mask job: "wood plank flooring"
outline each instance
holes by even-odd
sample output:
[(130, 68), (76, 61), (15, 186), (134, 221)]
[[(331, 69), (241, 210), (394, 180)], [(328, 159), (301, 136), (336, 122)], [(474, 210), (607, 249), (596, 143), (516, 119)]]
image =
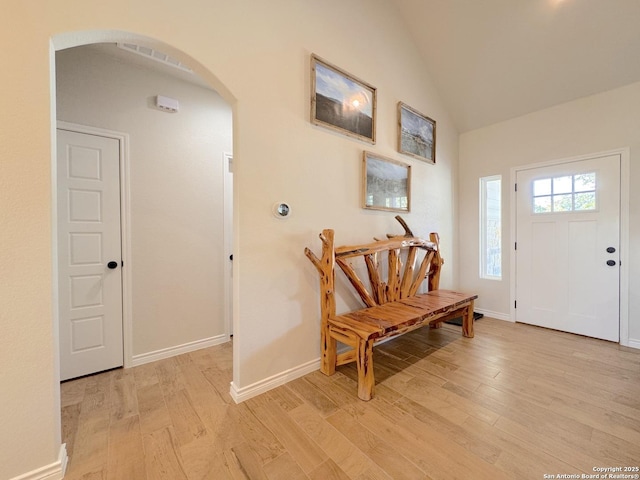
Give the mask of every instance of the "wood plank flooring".
[(367, 403), (358, 400), (355, 367), (346, 365), (330, 378), (317, 371), (236, 406), (228, 394), (232, 372), (231, 344), (210, 348), (130, 369), (113, 371), (62, 383), (63, 438), (70, 458), (65, 479), (181, 480), (230, 479), (282, 480), (383, 479), (542, 479), (546, 475), (594, 473), (593, 467), (632, 467), (640, 465), (640, 351), (606, 342), (529, 326), (485, 318), (476, 324), (476, 338), (462, 338), (459, 327), (446, 325), (439, 330), (420, 329), (375, 348), (376, 397)]

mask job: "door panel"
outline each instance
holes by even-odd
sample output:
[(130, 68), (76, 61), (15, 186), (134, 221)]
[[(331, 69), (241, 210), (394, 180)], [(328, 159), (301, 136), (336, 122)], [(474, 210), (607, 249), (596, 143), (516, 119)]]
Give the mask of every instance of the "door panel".
[[(602, 157), (545, 167), (522, 170), (517, 173), (516, 218), (517, 247), (516, 252), (516, 321), (613, 341), (619, 341), (619, 275), (620, 155)], [(594, 179), (593, 187), (585, 186), (585, 177)], [(614, 252), (606, 251), (613, 246)]]
[[(58, 129), (58, 241), (60, 345), (61, 379), (65, 380), (123, 365), (121, 249), (120, 219), (119, 152), (119, 140)], [(113, 269), (106, 267), (109, 261), (117, 261), (117, 267)]]

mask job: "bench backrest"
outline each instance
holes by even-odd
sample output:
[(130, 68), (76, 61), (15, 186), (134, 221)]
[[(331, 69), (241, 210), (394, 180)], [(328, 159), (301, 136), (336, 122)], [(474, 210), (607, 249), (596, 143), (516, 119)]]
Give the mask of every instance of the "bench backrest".
[[(438, 271), (440, 264), (436, 256), (438, 252), (437, 242), (429, 241), (414, 237), (396, 237), (383, 241), (376, 241), (368, 244), (335, 248), (335, 261), (360, 296), (365, 306), (370, 307), (398, 300), (415, 295), (423, 281), (427, 278), (433, 278), (435, 264), (438, 263)], [(363, 281), (358, 275), (358, 271), (363, 271), (365, 265), (368, 278), (368, 282)], [(431, 281), (429, 289), (438, 289), (437, 281)], [(420, 250), (425, 253), (420, 260), (419, 255)]]
[[(428, 291), (435, 290), (439, 287), (440, 270), (443, 263), (439, 250), (439, 238), (437, 233), (430, 233), (430, 241), (415, 237), (403, 221), (399, 219), (408, 234), (404, 236), (392, 236), (386, 240), (377, 240), (371, 243), (353, 246), (334, 247), (334, 231), (326, 228), (319, 236), (322, 242), (322, 256), (319, 260), (307, 247), (304, 252), (316, 267), (320, 274), (321, 302), (321, 312), (323, 323), (330, 317), (335, 316), (335, 264), (339, 266), (355, 289), (366, 306), (371, 307), (415, 295), (424, 280), (428, 278)], [(363, 282), (356, 271), (363, 269), (362, 261), (366, 267), (369, 282)], [(425, 252), (420, 260), (419, 252)]]

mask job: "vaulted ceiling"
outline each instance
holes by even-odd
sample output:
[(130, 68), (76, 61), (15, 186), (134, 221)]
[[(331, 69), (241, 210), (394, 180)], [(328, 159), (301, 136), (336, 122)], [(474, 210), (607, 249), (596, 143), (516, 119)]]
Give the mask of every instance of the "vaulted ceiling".
[(460, 132), (468, 131), (555, 105), (640, 81), (640, 0), (392, 0), (397, 6)]
[[(389, 0), (395, 3), (428, 68), (430, 74), (461, 133), (566, 102), (640, 81), (640, 0)], [(117, 49), (110, 49), (110, 54), (131, 57)]]

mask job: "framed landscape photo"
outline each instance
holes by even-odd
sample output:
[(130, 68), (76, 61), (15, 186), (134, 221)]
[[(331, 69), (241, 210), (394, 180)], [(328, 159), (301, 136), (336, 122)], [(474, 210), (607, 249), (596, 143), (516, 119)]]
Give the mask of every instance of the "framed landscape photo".
[(374, 144), (376, 128), (376, 110), (377, 92), (376, 88), (346, 72), (326, 62), (315, 55), (311, 55), (311, 122), (313, 123), (368, 142)]
[(410, 206), (411, 169), (410, 165), (369, 152), (364, 151), (363, 156), (363, 208), (368, 209), (401, 212), (410, 212)]
[(399, 152), (427, 162), (435, 164), (436, 130), (436, 122), (432, 119), (399, 101), (398, 106), (398, 148)]

